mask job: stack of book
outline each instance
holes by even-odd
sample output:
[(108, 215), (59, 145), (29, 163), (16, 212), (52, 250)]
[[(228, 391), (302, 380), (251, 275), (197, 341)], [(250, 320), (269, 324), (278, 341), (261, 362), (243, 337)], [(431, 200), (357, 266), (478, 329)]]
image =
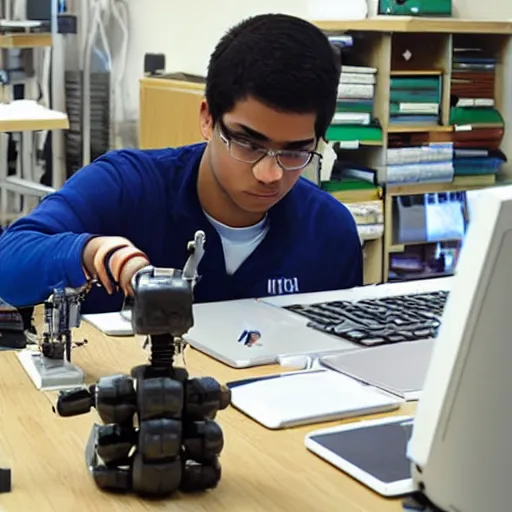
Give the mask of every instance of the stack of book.
[(391, 134), (389, 141), (394, 148), (409, 146), (430, 145), (437, 143), (448, 143), (453, 145), (453, 182), (458, 185), (471, 186), (477, 185), (484, 186), (495, 184), (496, 176), (502, 165), (506, 160), (506, 156), (499, 150), (499, 141), (504, 132), (502, 127), (455, 130), (451, 132), (432, 132), (401, 134)]
[(453, 181), (454, 174), (453, 157), (453, 144), (449, 142), (445, 143), (431, 143), (426, 145), (402, 147), (391, 147), (387, 149), (387, 161), (385, 181), (387, 184), (394, 185), (417, 183), (448, 182)]
[(483, 53), (480, 49), (455, 48), (453, 58), (453, 67), (451, 81), (451, 87), (452, 105), (459, 107), (494, 107), (495, 103), (495, 73), (496, 59), (487, 57)]
[(342, 66), (338, 91), (338, 100), (335, 114), (332, 121), (332, 125), (370, 125), (372, 120), (373, 104), (373, 100), (375, 92), (376, 76), (376, 68), (357, 66)]
[(454, 161), (455, 178), (468, 178), (484, 180), (488, 183), (493, 182), (502, 165), (508, 159), (499, 148), (504, 131), (504, 120), (501, 114), (495, 107), (495, 69), (497, 62), (496, 58), (488, 55), (480, 48), (454, 48), (453, 67), (451, 85), (451, 102), (450, 123), (455, 126), (454, 140), (455, 144)]
[(373, 102), (376, 84), (376, 68), (348, 65), (343, 65), (338, 90), (338, 99), (335, 113), (326, 134), (327, 140), (333, 142), (341, 142), (354, 149), (359, 146), (359, 143), (380, 144), (382, 140), (382, 130), (378, 121), (373, 117)]
[(441, 99), (441, 74), (433, 76), (394, 76), (391, 78), (390, 91), (390, 124), (395, 125), (405, 124), (426, 125), (439, 124), (439, 120)]
[(492, 149), (481, 147), (473, 148), (456, 148), (454, 154), (454, 172), (455, 176), (489, 176), (488, 182), (492, 184), (495, 180), (495, 175), (500, 171), (501, 167), (507, 160), (505, 155), (500, 149)]
[(359, 235), (362, 240), (369, 240), (379, 238), (383, 236), (384, 228), (384, 215), (383, 200), (372, 200), (374, 201), (350, 202), (344, 202), (345, 205), (352, 215), (355, 221)]

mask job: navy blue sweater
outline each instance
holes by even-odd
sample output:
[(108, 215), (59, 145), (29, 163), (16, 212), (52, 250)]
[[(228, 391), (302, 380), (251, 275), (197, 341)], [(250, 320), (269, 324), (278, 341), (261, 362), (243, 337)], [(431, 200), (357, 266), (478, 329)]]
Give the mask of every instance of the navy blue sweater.
[[(43, 302), (57, 286), (79, 287), (85, 283), (81, 257), (84, 246), (93, 235), (112, 235), (125, 237), (149, 256), (152, 266), (182, 268), (188, 256), (186, 248), (196, 230), (201, 229), (206, 233), (205, 255), (199, 267), (201, 278), (195, 288), (195, 302), (204, 302), (265, 296), (282, 293), (309, 292), (352, 287), (362, 285), (362, 254), (355, 223), (347, 209), (335, 199), (305, 179), (300, 179), (291, 191), (269, 211), (269, 230), (263, 241), (233, 275), (226, 274), (222, 243), (216, 231), (204, 214), (197, 195), (197, 172), (205, 144), (197, 144), (176, 149), (112, 151), (73, 175), (59, 191), (45, 198), (33, 212), (12, 224), (0, 237), (0, 297), (12, 305), (19, 307)], [(110, 296), (100, 287), (91, 291), (82, 308), (84, 313), (120, 310), (123, 298), (121, 293)]]

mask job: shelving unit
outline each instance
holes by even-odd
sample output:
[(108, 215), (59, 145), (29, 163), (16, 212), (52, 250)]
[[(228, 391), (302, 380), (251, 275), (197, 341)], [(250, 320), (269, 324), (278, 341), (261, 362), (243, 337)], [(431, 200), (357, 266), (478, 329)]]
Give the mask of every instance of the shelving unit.
[[(328, 135), (330, 142), (341, 141), (340, 148), (343, 158), (377, 171), (379, 184), (383, 189), (384, 211), (384, 233), (382, 263), (382, 282), (389, 281), (390, 254), (407, 250), (408, 246), (427, 244), (425, 239), (405, 244), (399, 243), (394, 239), (397, 197), (466, 191), (501, 184), (512, 178), (512, 133), (504, 127), (503, 119), (512, 119), (512, 22), (471, 21), (451, 18), (382, 17), (364, 20), (313, 22), (328, 35), (352, 35), (353, 46), (346, 65), (376, 68), (372, 117), (382, 129), (382, 140), (370, 147), (368, 143), (350, 137), (353, 126), (330, 128)], [(471, 139), (477, 141), (482, 136), (481, 146), (498, 148), (511, 160), (502, 165), (498, 175), (459, 175), (457, 171), (450, 178), (422, 180), (420, 172), (415, 181), (408, 182), (393, 169), (393, 178), (389, 173), (388, 148), (423, 147), (438, 143), (453, 144), (454, 148), (471, 147)], [(482, 55), (494, 59), (494, 112), (485, 112), (485, 108), (478, 109), (483, 115), (476, 121), (469, 119), (477, 110), (454, 108), (453, 90), (457, 85), (451, 76), (460, 72), (457, 59), (461, 48), (478, 48)], [(436, 119), (425, 122), (413, 122), (404, 119), (401, 102), (396, 109), (396, 102), (410, 101), (394, 99), (394, 87), (405, 79), (431, 81), (439, 76), (439, 111)], [(397, 116), (402, 118), (395, 124)]]
[[(33, 180), (32, 171), (35, 164), (35, 156), (31, 138), (27, 132), (40, 131), (64, 130), (69, 128), (69, 121), (66, 114), (54, 111), (35, 104), (33, 109), (29, 108), (11, 108), (14, 104), (8, 104), (13, 100), (10, 92), (4, 96), (7, 104), (0, 103), (0, 226), (11, 222), (21, 215), (28, 213), (31, 204), (35, 204), (38, 199), (54, 190)], [(17, 49), (31, 50), (35, 48), (48, 47), (52, 45), (52, 33), (13, 32), (0, 34), (0, 68), (5, 51)], [(15, 175), (8, 176), (7, 165), (7, 135), (14, 132), (21, 133), (21, 162), (18, 166), (19, 172)], [(22, 196), (31, 200), (25, 202), (22, 210), (10, 209), (9, 194), (14, 194), (15, 198)], [(11, 89), (7, 84), (6, 89)]]

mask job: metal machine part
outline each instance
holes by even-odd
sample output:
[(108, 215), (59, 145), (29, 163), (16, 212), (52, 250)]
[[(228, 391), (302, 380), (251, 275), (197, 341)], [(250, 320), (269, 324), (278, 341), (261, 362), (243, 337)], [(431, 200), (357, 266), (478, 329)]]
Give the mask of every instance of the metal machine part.
[(72, 337), (72, 330), (80, 325), (80, 306), (89, 289), (89, 285), (79, 289), (68, 288), (55, 290), (51, 297), (44, 304), (44, 329), (42, 335), (38, 339), (38, 351), (29, 350), (20, 352), (17, 355), (23, 367), (38, 389), (46, 390), (55, 389), (68, 389), (83, 385), (84, 377), (82, 370), (75, 365), (71, 363), (71, 354), (73, 342)]

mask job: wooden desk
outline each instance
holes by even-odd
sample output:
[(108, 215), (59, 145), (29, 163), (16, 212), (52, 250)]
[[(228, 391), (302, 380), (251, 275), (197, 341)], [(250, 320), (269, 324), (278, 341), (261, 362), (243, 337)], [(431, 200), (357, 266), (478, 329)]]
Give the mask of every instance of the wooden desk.
[[(143, 501), (132, 495), (122, 496), (102, 492), (97, 489), (85, 465), (84, 449), (92, 426), (97, 419), (96, 412), (74, 418), (60, 418), (53, 413), (51, 404), (57, 394), (37, 391), (12, 352), (0, 352), (0, 466), (9, 466), (12, 470), (13, 488), (11, 493), (0, 495), (0, 510), (50, 512), (70, 510), (91, 511), (103, 510), (128, 512), (138, 510), (151, 511), (164, 510), (185, 512), (264, 511), (324, 512), (329, 511), (358, 512), (398, 512), (402, 510), (400, 500), (387, 500), (375, 494), (306, 450), (303, 439), (306, 433), (324, 425), (278, 431), (267, 430), (231, 407), (219, 414), (218, 419), (225, 435), (225, 447), (221, 457), (223, 476), (218, 488), (198, 496), (182, 495), (163, 501)], [(74, 360), (86, 373), (88, 383), (93, 383), (101, 376), (130, 370), (147, 359), (147, 355), (136, 338), (106, 338), (85, 323), (77, 334), (88, 338), (89, 344), (74, 350)], [(222, 382), (244, 376), (275, 372), (276, 368), (270, 367), (247, 370), (233, 370), (189, 348), (186, 353), (187, 368), (191, 374), (213, 376)], [(413, 407), (407, 406), (396, 414), (410, 413)]]

